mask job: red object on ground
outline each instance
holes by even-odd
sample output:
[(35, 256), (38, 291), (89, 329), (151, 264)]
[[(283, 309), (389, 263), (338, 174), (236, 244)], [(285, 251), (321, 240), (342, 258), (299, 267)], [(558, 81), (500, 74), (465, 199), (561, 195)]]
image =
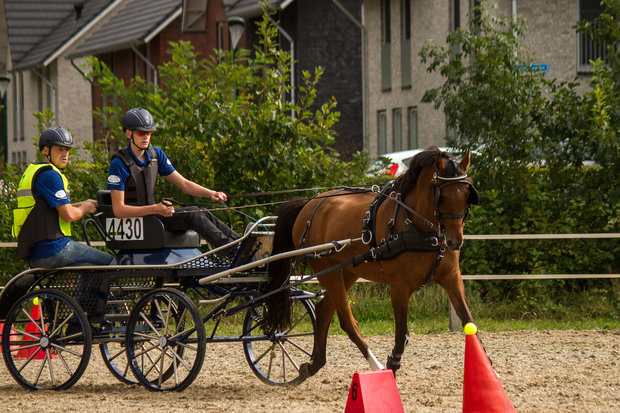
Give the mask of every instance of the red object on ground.
[(345, 413), (393, 413), (404, 412), (404, 410), (392, 370), (376, 370), (374, 371), (366, 371), (354, 373), (345, 411)]
[[(39, 360), (45, 358), (46, 353), (38, 347), (37, 346), (33, 347), (19, 350), (14, 358), (29, 358), (32, 354), (36, 352), (36, 354), (33, 359)], [(29, 322), (26, 326), (25, 332), (31, 334), (35, 336), (41, 336), (41, 332), (37, 326), (33, 322)], [(40, 311), (38, 303), (33, 306), (30, 316), (33, 320), (38, 321), (40, 320)], [(36, 340), (26, 335), (23, 335), (22, 342), (27, 345), (26, 342), (30, 341), (34, 342)]]
[(464, 376), (463, 399), (463, 412), (516, 412), (488, 358), (477, 335), (467, 335), (465, 347)]

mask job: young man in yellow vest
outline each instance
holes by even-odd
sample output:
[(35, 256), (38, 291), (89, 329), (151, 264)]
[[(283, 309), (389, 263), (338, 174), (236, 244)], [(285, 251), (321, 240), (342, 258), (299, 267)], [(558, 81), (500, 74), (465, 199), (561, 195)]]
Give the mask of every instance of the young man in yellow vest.
[(44, 153), (44, 163), (30, 164), (22, 176), (17, 193), (18, 206), (14, 211), (13, 236), (18, 239), (18, 257), (25, 259), (32, 268), (40, 267), (51, 268), (75, 265), (108, 265), (113, 257), (109, 254), (71, 239), (71, 223), (80, 219), (85, 215), (96, 211), (96, 201), (88, 200), (72, 204), (69, 199), (69, 182), (61, 171), (68, 164), (70, 148), (74, 146), (72, 136), (66, 129), (59, 127), (51, 127), (42, 133), (39, 140), (39, 147)]

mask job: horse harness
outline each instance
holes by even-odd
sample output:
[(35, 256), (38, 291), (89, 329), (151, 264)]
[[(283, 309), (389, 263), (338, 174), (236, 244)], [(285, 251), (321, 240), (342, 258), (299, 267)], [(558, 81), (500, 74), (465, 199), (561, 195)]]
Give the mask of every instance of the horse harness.
[[(442, 232), (441, 219), (453, 219), (466, 218), (469, 211), (469, 204), (478, 204), (478, 194), (476, 189), (467, 178), (467, 174), (451, 177), (444, 177), (435, 172), (431, 184), (433, 192), (433, 209), (438, 221), (438, 227), (403, 202), (401, 193), (394, 193), (393, 189), (397, 180), (390, 181), (379, 191), (377, 186), (375, 199), (371, 202), (362, 222), (362, 243), (369, 245), (369, 250), (333, 267), (321, 271), (321, 275), (352, 264), (355, 267), (366, 262), (387, 260), (395, 258), (404, 252), (432, 252), (437, 251), (438, 255), (423, 283), (425, 287), (430, 285), (435, 272), (442, 260), (447, 246), (445, 236)], [(470, 192), (466, 209), (460, 213), (454, 213), (442, 214), (438, 208), (442, 187), (456, 183), (464, 183), (468, 185)], [(393, 216), (387, 223), (389, 235), (377, 244), (376, 235), (376, 217), (379, 208), (388, 197), (395, 202), (395, 206)], [(395, 223), (398, 212), (402, 207), (407, 228), (394, 234)], [(311, 225), (313, 217), (326, 198), (318, 203), (310, 217), (300, 238), (299, 245), (305, 245), (305, 236)], [(431, 228), (435, 230), (434, 232), (424, 232), (417, 228), (409, 216), (409, 211)], [(342, 247), (335, 244), (336, 248), (321, 254), (321, 256), (340, 251)], [(352, 188), (341, 188), (337, 191), (350, 190)]]

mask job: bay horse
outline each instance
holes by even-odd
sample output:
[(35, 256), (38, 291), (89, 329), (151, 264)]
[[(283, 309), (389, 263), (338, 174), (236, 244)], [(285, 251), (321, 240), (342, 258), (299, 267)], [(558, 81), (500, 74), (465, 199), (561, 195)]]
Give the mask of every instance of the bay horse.
[[(299, 366), (299, 376), (290, 384), (298, 384), (316, 373), (326, 362), (326, 346), (329, 326), (334, 314), (338, 313), (340, 326), (362, 353), (373, 370), (384, 368), (364, 341), (352, 313), (347, 295), (348, 291), (359, 278), (389, 285), (395, 324), (395, 343), (386, 365), (396, 373), (409, 336), (407, 321), (409, 299), (413, 292), (433, 281), (445, 289), (463, 325), (474, 321), (466, 303), (459, 263), (459, 250), (463, 243), (463, 225), (470, 205), (478, 202), (478, 193), (466, 173), (470, 165), (470, 152), (466, 153), (460, 162), (436, 147), (429, 147), (415, 156), (404, 174), (384, 187), (381, 192), (350, 189), (331, 190), (311, 198), (288, 201), (278, 209), (272, 255), (283, 252), (344, 239), (362, 238), (333, 254), (310, 260), (308, 264), (325, 291), (323, 299), (316, 305), (316, 323), (313, 349), (310, 361)], [(270, 290), (282, 290), (267, 299), (264, 329), (268, 332), (284, 330), (289, 322), (290, 290), (280, 288), (288, 283), (291, 272), (290, 258), (270, 263)]]

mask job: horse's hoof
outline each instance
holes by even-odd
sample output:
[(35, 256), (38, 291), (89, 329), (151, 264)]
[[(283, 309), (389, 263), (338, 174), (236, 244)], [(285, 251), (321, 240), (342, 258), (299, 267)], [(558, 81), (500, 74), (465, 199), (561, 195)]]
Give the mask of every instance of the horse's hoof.
[(307, 379), (310, 377), (309, 368), (309, 364), (307, 363), (303, 363), (300, 367), (299, 372), (299, 376), (291, 381), (286, 383), (286, 386), (294, 387), (297, 386), (302, 383)]
[(396, 361), (396, 359), (389, 355), (388, 358), (386, 365), (386, 368), (391, 369), (393, 372), (395, 378), (396, 376), (396, 372), (401, 366), (400, 360)]

